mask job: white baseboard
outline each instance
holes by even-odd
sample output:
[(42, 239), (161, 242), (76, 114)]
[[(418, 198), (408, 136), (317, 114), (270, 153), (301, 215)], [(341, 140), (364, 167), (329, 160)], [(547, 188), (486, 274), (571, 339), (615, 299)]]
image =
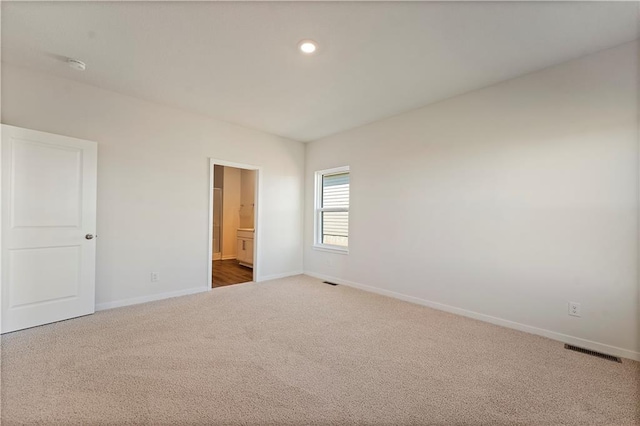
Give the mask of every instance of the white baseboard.
[(330, 276), (309, 271), (304, 271), (305, 275), (386, 296), (409, 302), (463, 316), (544, 337), (596, 351), (633, 360), (640, 361), (640, 352), (630, 350), (601, 343), (540, 328), (460, 308), (411, 296), (350, 281)]
[(288, 272), (280, 274), (276, 274), (258, 277), (255, 282), (262, 282), (277, 279), (303, 274), (305, 272), (301, 271), (290, 271), (292, 272)]
[(182, 296), (194, 294), (211, 290), (209, 287), (197, 287), (199, 288), (194, 288), (150, 295), (116, 301), (96, 304), (95, 310), (98, 311), (120, 307), (144, 303)]
[[(96, 304), (95, 310), (98, 311), (144, 303), (161, 300), (169, 298), (176, 297), (204, 292), (211, 290), (211, 287), (197, 287), (199, 288), (194, 288), (144, 296), (116, 301)], [(261, 282), (303, 274), (303, 271), (293, 271), (279, 274), (270, 275), (258, 278), (255, 282)]]
[(228, 255), (226, 256), (221, 256), (221, 260), (233, 260), (237, 258), (237, 256), (235, 255)]

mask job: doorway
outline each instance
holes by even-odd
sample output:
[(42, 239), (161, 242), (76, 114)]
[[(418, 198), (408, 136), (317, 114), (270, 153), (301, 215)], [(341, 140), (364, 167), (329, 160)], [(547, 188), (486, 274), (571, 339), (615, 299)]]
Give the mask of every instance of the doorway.
[(258, 181), (259, 167), (215, 160), (211, 160), (210, 167), (211, 180), (210, 185), (210, 254), (209, 258), (210, 266), (211, 288), (215, 288), (254, 281), (256, 276), (257, 262), (256, 228), (258, 213)]

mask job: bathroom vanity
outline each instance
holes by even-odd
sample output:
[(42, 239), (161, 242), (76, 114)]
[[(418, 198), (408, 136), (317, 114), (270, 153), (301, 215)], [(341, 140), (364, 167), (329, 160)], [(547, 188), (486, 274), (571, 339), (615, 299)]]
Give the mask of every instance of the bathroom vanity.
[(237, 228), (237, 260), (239, 264), (248, 267), (253, 268), (254, 250), (254, 236), (255, 230), (252, 228)]

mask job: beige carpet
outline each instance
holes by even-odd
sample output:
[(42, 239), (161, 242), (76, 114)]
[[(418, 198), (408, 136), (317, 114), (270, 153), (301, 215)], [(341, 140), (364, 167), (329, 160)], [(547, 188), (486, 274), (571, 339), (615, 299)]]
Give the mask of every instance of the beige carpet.
[(639, 424), (640, 365), (636, 362), (616, 363), (565, 350), (562, 343), (345, 287), (332, 287), (304, 275), (270, 282), (218, 288), (208, 293), (101, 312), (94, 315), (6, 335), (2, 339), (2, 425), (23, 424), (336, 424), (430, 424), (453, 425), (539, 424), (612, 425)]

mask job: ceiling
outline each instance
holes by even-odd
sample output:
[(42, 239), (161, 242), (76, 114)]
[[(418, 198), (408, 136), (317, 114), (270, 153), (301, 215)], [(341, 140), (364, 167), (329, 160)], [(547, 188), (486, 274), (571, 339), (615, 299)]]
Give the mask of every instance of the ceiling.
[[(610, 47), (639, 38), (638, 3), (632, 2), (361, 2), (350, 3), (328, 2), (16, 2), (2, 1), (2, 61), (210, 116), (300, 141), (313, 140)], [(296, 48), (301, 39), (314, 39), (320, 44), (317, 54), (304, 57)], [(74, 71), (63, 62), (66, 57), (78, 58), (88, 64), (85, 72)]]

